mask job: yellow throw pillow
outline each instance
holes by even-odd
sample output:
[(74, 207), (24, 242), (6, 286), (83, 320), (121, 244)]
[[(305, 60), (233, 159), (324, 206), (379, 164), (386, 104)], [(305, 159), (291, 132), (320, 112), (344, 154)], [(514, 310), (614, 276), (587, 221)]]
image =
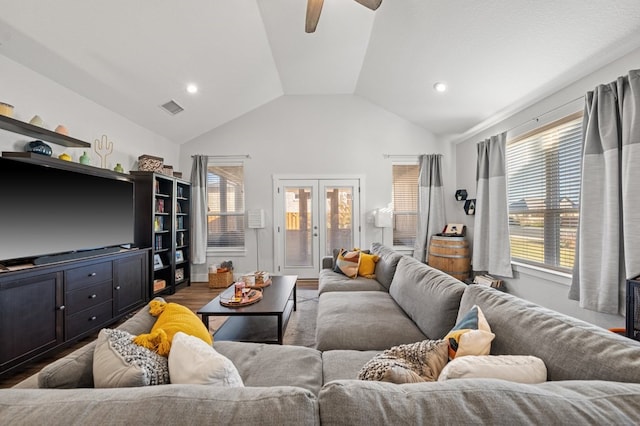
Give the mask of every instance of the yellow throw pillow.
[(198, 316), (187, 307), (174, 303), (167, 303), (163, 301), (154, 300), (150, 302), (149, 314), (158, 317), (150, 333), (146, 334), (141, 334), (134, 339), (134, 343), (152, 350), (163, 356), (167, 356), (169, 354), (173, 337), (178, 331), (201, 339), (211, 345), (213, 342), (211, 335)]
[(358, 269), (358, 275), (368, 278), (375, 278), (375, 270), (376, 264), (380, 259), (378, 255), (370, 254), (361, 251), (360, 258), (360, 263)]

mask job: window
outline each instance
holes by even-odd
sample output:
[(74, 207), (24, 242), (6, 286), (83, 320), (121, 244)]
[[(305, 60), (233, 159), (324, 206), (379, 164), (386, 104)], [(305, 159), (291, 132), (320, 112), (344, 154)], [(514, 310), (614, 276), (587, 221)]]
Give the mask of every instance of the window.
[(510, 232), (511, 254), (513, 260), (570, 273), (573, 266), (579, 211), (580, 174), (582, 137), (582, 113), (577, 113), (509, 142), (506, 151), (507, 164), (509, 228)]
[(419, 164), (392, 164), (392, 170), (393, 180), (392, 189), (393, 193), (392, 197), (393, 201), (393, 246), (414, 246), (417, 227), (418, 191)]
[(207, 186), (208, 208), (207, 216), (208, 228), (208, 247), (218, 249), (244, 249), (244, 232), (245, 227), (244, 202), (244, 181), (243, 164), (215, 163), (208, 163)]

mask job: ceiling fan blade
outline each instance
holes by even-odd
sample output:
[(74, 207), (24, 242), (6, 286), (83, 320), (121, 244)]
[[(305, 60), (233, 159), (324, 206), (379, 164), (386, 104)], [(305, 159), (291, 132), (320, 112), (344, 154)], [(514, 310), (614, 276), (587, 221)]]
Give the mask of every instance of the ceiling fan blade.
[(324, 0), (308, 0), (307, 6), (305, 30), (307, 33), (311, 33), (315, 32), (318, 23)]
[(372, 10), (376, 10), (381, 4), (382, 0), (354, 0), (356, 1), (362, 5)]

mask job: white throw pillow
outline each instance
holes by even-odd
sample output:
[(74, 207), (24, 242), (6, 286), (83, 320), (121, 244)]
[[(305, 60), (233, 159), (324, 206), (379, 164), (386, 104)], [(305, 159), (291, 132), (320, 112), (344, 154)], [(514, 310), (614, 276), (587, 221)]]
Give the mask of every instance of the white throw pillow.
[(244, 385), (237, 369), (229, 359), (219, 353), (211, 346), (199, 338), (179, 332), (174, 335), (168, 360), (171, 383), (176, 384), (194, 384), (217, 385), (229, 387), (243, 387)]
[(495, 378), (515, 382), (529, 384), (541, 383), (547, 381), (547, 370), (543, 361), (539, 358), (532, 356), (508, 355), (494, 355), (481, 356), (467, 355), (469, 356), (457, 357), (448, 363), (441, 372), (438, 381), (442, 381), (450, 379), (467, 378)]

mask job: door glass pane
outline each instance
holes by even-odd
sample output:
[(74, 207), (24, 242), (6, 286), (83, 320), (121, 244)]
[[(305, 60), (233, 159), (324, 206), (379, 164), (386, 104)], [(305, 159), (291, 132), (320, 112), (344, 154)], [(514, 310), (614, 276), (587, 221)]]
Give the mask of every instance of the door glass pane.
[(323, 255), (330, 256), (334, 248), (340, 248), (353, 249), (353, 243), (352, 239), (353, 231), (353, 187), (326, 187), (325, 192), (326, 216), (325, 220), (326, 234), (326, 241)]
[(302, 266), (313, 266), (313, 257), (312, 244), (313, 240), (312, 231), (312, 187), (287, 187), (285, 191), (285, 267)]

